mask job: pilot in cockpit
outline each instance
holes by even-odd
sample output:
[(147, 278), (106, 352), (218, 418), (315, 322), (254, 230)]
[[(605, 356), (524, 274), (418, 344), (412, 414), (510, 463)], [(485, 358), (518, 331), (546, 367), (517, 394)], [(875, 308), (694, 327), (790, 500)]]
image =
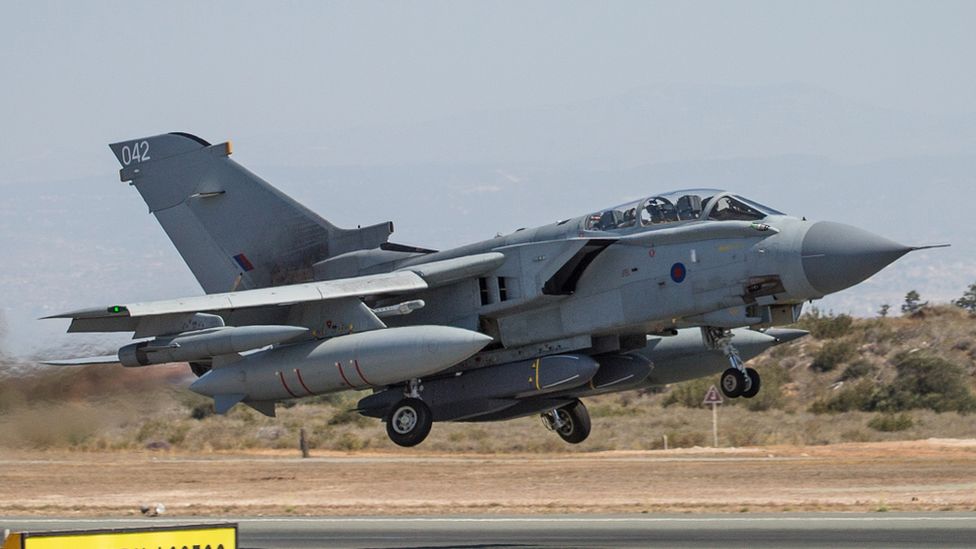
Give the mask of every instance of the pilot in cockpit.
[(655, 197), (649, 199), (645, 208), (650, 218), (650, 223), (655, 224), (671, 222), (679, 220), (677, 211), (672, 203), (666, 199), (661, 197)]
[(703, 207), (701, 197), (698, 195), (692, 195), (688, 194), (678, 198), (677, 205), (678, 218), (682, 220), (687, 220), (698, 219), (701, 215)]
[(636, 208), (630, 208), (623, 213), (623, 219), (618, 226), (618, 228), (624, 228), (634, 226), (636, 223)]

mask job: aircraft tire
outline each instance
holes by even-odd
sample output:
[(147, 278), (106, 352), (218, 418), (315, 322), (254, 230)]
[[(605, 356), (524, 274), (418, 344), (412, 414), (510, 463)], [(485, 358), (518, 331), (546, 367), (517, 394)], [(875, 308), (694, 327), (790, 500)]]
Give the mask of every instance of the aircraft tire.
[(557, 434), (567, 443), (576, 444), (583, 442), (589, 436), (591, 429), (591, 421), (588, 411), (583, 403), (579, 400), (575, 400), (574, 402), (557, 410), (560, 418), (564, 422), (564, 426), (556, 430)]
[(758, 394), (761, 384), (761, 379), (759, 374), (754, 368), (746, 368), (746, 375), (748, 375), (751, 381), (750, 386), (742, 392), (741, 396), (744, 398), (753, 398)]
[(745, 376), (738, 369), (730, 368), (724, 371), (720, 379), (720, 387), (724, 395), (729, 398), (736, 398), (742, 395), (745, 389), (746, 383)]
[(391, 408), (390, 412), (386, 419), (387, 433), (392, 442), (403, 447), (412, 447), (422, 442), (428, 435), (432, 426), (432, 414), (428, 405), (418, 398), (404, 398)]

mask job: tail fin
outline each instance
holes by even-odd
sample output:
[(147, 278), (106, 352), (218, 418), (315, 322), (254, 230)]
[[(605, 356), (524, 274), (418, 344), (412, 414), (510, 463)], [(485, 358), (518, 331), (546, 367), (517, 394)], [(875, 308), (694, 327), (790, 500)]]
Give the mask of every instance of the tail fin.
[(390, 222), (359, 229), (347, 230), (338, 228), (284, 194), (228, 157), (232, 151), (230, 142), (213, 145), (198, 137), (185, 133), (171, 133), (115, 143), (109, 146), (122, 165), (121, 179), (135, 186), (205, 291), (209, 293), (274, 286), (312, 280), (314, 263), (348, 251), (374, 248), (386, 243), (394, 228)]

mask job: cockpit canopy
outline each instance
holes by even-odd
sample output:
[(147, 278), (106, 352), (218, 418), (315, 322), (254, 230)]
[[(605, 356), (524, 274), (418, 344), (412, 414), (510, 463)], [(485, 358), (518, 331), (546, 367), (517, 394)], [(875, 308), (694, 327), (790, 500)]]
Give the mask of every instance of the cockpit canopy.
[(584, 220), (584, 230), (605, 231), (626, 229), (634, 227), (646, 227), (704, 219), (721, 221), (732, 220), (759, 221), (770, 215), (785, 215), (781, 212), (729, 192), (713, 189), (688, 189), (651, 197), (593, 213)]

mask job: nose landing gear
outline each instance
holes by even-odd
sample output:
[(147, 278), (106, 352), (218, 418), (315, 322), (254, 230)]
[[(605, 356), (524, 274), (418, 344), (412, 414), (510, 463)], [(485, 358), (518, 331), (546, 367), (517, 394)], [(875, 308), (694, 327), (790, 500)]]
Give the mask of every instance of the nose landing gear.
[(732, 343), (733, 333), (729, 330), (718, 328), (708, 328), (702, 327), (703, 338), (709, 347), (722, 352), (729, 361), (731, 367), (723, 372), (720, 379), (720, 387), (724, 395), (729, 398), (735, 398), (740, 397), (751, 398), (757, 395), (761, 385), (760, 375), (755, 369), (745, 367), (737, 351)]
[(741, 371), (733, 367), (724, 371), (720, 379), (720, 386), (724, 395), (729, 398), (734, 398), (738, 397), (751, 398), (757, 395), (759, 391), (761, 383), (761, 379), (759, 374), (754, 368), (745, 368)]
[(721, 390), (726, 397), (731, 398), (735, 398), (741, 396), (744, 392), (747, 381), (746, 376), (739, 370), (733, 367), (724, 371), (720, 379), (720, 384)]
[(750, 381), (749, 387), (742, 392), (741, 396), (745, 398), (752, 398), (758, 394), (761, 384), (761, 379), (759, 374), (754, 368), (745, 368), (745, 372)]

